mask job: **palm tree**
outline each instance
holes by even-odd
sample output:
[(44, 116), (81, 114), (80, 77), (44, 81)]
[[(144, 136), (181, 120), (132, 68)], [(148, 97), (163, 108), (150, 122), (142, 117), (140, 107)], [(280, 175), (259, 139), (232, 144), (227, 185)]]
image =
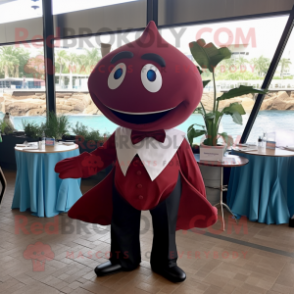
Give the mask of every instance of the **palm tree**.
[(71, 89), (73, 86), (73, 76), (72, 78), (73, 71), (76, 72), (76, 65), (78, 61), (78, 56), (74, 53), (69, 53), (67, 56), (67, 64), (69, 69), (70, 77), (69, 85)]
[(248, 64), (248, 60), (244, 57), (243, 56), (239, 56), (236, 60), (236, 62), (235, 62), (237, 66), (240, 70), (242, 72), (243, 72), (242, 70), (242, 66), (246, 66), (244, 65)]
[(86, 53), (80, 56), (79, 55), (82, 66), (80, 71), (86, 72), (88, 74), (92, 71), (98, 62), (101, 58), (101, 56), (99, 50), (96, 48), (91, 49), (93, 50), (85, 49)]
[(59, 66), (59, 74), (60, 72), (59, 81), (59, 86), (61, 86), (61, 79), (62, 69), (63, 65), (65, 65), (67, 61), (68, 55), (67, 57), (67, 52), (64, 50), (60, 50), (58, 51), (57, 51), (55, 55), (55, 60), (57, 64), (58, 62)]
[(13, 46), (2, 46), (4, 47), (0, 47), (0, 67), (3, 71), (4, 69), (4, 74), (5, 78), (9, 78), (10, 74), (15, 77), (19, 77), (19, 67), (20, 65), (25, 63), (29, 58), (29, 52), (21, 48), (16, 48)]
[(231, 59), (226, 59), (221, 62), (217, 67), (216, 70), (217, 70), (217, 74), (226, 73), (230, 71), (232, 66), (235, 66), (235, 62), (233, 58), (229, 58)]
[(260, 58), (254, 58), (250, 61), (254, 64), (256, 70), (258, 71), (258, 75), (262, 77), (263, 76), (266, 74), (270, 65), (270, 59), (263, 56), (258, 57)]
[(292, 63), (290, 59), (288, 58), (282, 58), (279, 63), (281, 65), (281, 69), (280, 76), (282, 77), (284, 76), (284, 72), (285, 70), (290, 68), (290, 66)]
[(37, 56), (30, 58), (24, 66), (24, 72), (31, 75), (35, 78), (38, 79), (42, 79), (44, 80), (45, 69), (44, 64), (44, 55), (42, 54), (37, 55)]
[(18, 78), (19, 78), (19, 69), (20, 67), (23, 68), (25, 64), (26, 64), (30, 57), (30, 53), (26, 50), (22, 48), (15, 48), (14, 53), (16, 58), (18, 59), (19, 63), (15, 65), (14, 74), (15, 77)]

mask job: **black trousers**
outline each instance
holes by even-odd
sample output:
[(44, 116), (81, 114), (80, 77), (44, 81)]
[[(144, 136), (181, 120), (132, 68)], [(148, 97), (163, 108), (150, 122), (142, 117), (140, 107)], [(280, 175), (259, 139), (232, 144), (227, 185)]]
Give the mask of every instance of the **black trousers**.
[[(140, 242), (139, 238), (140, 232), (140, 225), (141, 211), (134, 208), (121, 197), (115, 187), (113, 193), (113, 215), (111, 225), (111, 259), (112, 263), (120, 263), (125, 270), (133, 270), (139, 265), (141, 261)], [(178, 257), (175, 239), (176, 227), (178, 211), (181, 194), (181, 181), (180, 174), (177, 183), (174, 189), (167, 199), (162, 202), (156, 207), (150, 211), (152, 218), (154, 235), (151, 256), (151, 266), (154, 268), (171, 267), (175, 265)]]

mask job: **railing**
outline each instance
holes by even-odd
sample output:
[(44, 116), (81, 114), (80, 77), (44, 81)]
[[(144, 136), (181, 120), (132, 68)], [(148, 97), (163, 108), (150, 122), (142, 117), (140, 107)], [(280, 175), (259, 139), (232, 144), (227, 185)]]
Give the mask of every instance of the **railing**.
[[(217, 92), (218, 91), (222, 92), (224, 91), (228, 91), (233, 88), (238, 87), (241, 85), (249, 86), (253, 86), (255, 88), (261, 88), (262, 84), (262, 80), (257, 80), (233, 81), (229, 81), (225, 80), (227, 81), (216, 81)], [(289, 91), (294, 90), (294, 80), (273, 80), (271, 84), (270, 85), (269, 90), (276, 91)], [(213, 91), (213, 87), (212, 84), (208, 84), (205, 88), (204, 90), (207, 92)]]

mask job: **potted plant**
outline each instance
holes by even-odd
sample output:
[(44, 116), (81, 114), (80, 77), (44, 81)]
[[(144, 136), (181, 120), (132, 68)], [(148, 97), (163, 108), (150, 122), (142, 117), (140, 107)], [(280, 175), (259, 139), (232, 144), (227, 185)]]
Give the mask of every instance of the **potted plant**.
[(109, 136), (108, 134), (104, 134), (104, 135), (100, 134), (99, 130), (95, 130), (91, 129), (91, 130), (86, 126), (79, 122), (77, 122), (75, 126), (75, 127), (72, 128), (72, 132), (73, 132), (75, 136), (70, 136), (72, 137), (68, 139), (74, 139), (76, 143), (77, 144), (78, 144), (80, 149), (80, 153), (87, 152), (91, 153), (90, 152), (94, 151), (97, 147), (102, 146), (105, 141)]
[(16, 144), (20, 144), (27, 140), (25, 136), (19, 136), (24, 134), (22, 132), (18, 132), (16, 131), (11, 127), (7, 123), (4, 118), (0, 121), (0, 130), (2, 138), (2, 142), (0, 145), (0, 162), (3, 167), (15, 169), (16, 165), (14, 148)]
[(44, 135), (48, 138), (53, 138), (57, 141), (62, 140), (63, 136), (67, 135), (68, 134), (69, 124), (68, 118), (64, 115), (58, 116), (53, 112), (49, 112), (49, 118), (48, 116), (46, 122), (41, 125), (41, 135), (44, 131)]
[[(219, 134), (219, 127), (223, 115), (231, 115), (234, 122), (242, 125), (242, 115), (246, 114), (242, 104), (235, 102), (226, 107), (221, 110), (219, 108), (220, 101), (234, 98), (242, 95), (259, 93), (262, 94), (267, 94), (266, 90), (255, 89), (250, 86), (241, 86), (230, 90), (219, 97), (217, 97), (217, 93), (215, 75), (215, 70), (217, 66), (222, 60), (231, 58), (231, 52), (227, 47), (218, 48), (212, 43), (207, 44), (202, 38), (197, 41), (189, 44), (192, 55), (197, 63), (201, 68), (197, 67), (201, 75), (203, 73), (202, 69), (206, 69), (212, 74), (213, 90), (213, 108), (211, 112), (206, 111), (202, 103), (200, 101), (200, 106), (194, 112), (203, 115), (205, 125), (193, 124), (188, 128), (187, 133), (188, 140), (192, 148), (193, 146), (193, 139), (197, 137), (205, 135), (205, 139), (200, 146), (200, 160), (217, 161), (221, 161), (227, 146), (232, 144), (232, 138), (225, 132)], [(212, 81), (210, 80), (203, 81), (203, 88)], [(219, 142), (220, 137), (223, 139), (224, 143)], [(210, 153), (205, 151), (210, 150)]]
[[(86, 126), (83, 124), (77, 121), (76, 125), (72, 129), (74, 136), (65, 136), (64, 139), (71, 140), (80, 146), (79, 147), (80, 153), (86, 152), (90, 153), (92, 152), (100, 146), (102, 146), (107, 139), (110, 135), (107, 133), (103, 135), (97, 130), (90, 129)], [(100, 182), (102, 174), (104, 176), (109, 173), (112, 167), (108, 166), (103, 170), (96, 175), (99, 179)]]
[(22, 123), (25, 135), (30, 139), (34, 140), (34, 141), (39, 139), (42, 135), (42, 127), (38, 125), (35, 123), (28, 122), (24, 120), (22, 120)]

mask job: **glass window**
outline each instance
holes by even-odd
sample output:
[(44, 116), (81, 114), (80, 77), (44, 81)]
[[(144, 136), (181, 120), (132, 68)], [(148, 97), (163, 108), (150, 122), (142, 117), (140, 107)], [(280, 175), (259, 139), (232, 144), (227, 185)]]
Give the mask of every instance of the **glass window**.
[(40, 124), (45, 120), (46, 106), (45, 92), (43, 43), (35, 43), (33, 44), (2, 46), (0, 48), (0, 119), (2, 119), (5, 113), (9, 112), (16, 130), (23, 130), (23, 120), (34, 122)]
[(30, 19), (40, 17), (42, 16), (42, 1), (40, 0), (6, 0), (4, 4), (0, 4), (1, 17), (0, 18), (0, 23), (4, 23), (13, 22), (21, 20)]
[[(5, 23), (34, 18), (40, 17), (43, 15), (42, 10), (42, 0), (6, 0), (3, 5), (0, 2), (0, 6), (1, 14), (0, 23)], [(100, 7), (113, 5), (122, 3), (138, 1), (139, 0), (88, 0), (84, 1), (62, 0), (53, 0), (53, 15), (60, 14), (70, 12), (83, 10)]]
[(84, 1), (62, 0), (53, 0), (53, 14), (59, 14), (76, 11), (84, 10), (88, 9), (101, 7), (130, 2), (139, 1), (137, 0), (90, 0)]
[[(194, 25), (164, 29), (160, 31), (167, 41), (175, 46), (185, 54), (193, 61), (189, 48), (189, 43), (202, 37), (208, 42), (213, 42), (218, 46), (228, 46), (233, 54), (231, 59), (220, 64), (216, 70), (216, 82), (219, 95), (223, 92), (240, 85), (251, 85), (257, 88), (261, 85), (285, 26), (288, 16), (276, 17), (202, 25)], [(116, 126), (105, 118), (96, 107), (89, 96), (87, 85), (89, 74), (101, 57), (100, 48), (101, 43), (112, 43), (112, 50), (126, 44), (126, 39), (130, 42), (138, 38), (142, 32), (131, 32), (133, 33), (119, 34), (105, 35), (88, 38), (80, 38), (64, 40), (57, 42), (55, 52), (57, 113), (68, 115), (73, 126), (79, 121), (91, 128), (98, 128), (102, 132), (113, 132)], [(252, 109), (255, 101), (253, 95), (246, 95), (220, 104), (220, 107), (225, 107), (230, 102), (241, 102), (247, 114), (243, 116), (243, 125), (236, 125), (230, 116), (224, 115), (220, 128), (220, 132), (226, 132), (238, 141), (241, 136)], [(207, 110), (211, 110), (212, 85), (208, 84), (204, 90), (202, 101)], [(193, 113), (188, 120), (178, 127), (185, 132), (192, 123), (202, 123), (202, 117)], [(208, 72), (203, 72), (203, 79), (212, 79)]]
[(263, 136), (263, 133), (275, 133), (274, 137), (276, 138), (277, 144), (279, 146), (294, 146), (294, 48), (294, 33), (292, 32), (273, 78), (269, 89), (269, 93), (265, 98), (247, 142), (256, 142), (259, 136)]
[[(260, 88), (264, 79), (288, 18), (286, 14), (285, 16), (263, 18), (247, 20), (216, 23), (212, 24), (194, 25), (171, 28), (162, 30), (163, 37), (180, 50), (190, 59), (194, 61), (189, 49), (189, 43), (197, 40), (203, 38), (207, 43), (212, 42), (218, 47), (227, 46), (232, 52), (232, 58), (224, 61), (217, 66), (216, 71), (216, 83), (218, 95), (240, 85), (248, 85)], [(235, 124), (230, 115), (224, 115), (220, 127), (220, 132), (226, 132), (233, 137), (235, 141), (239, 141), (253, 107), (255, 101), (253, 95), (248, 95), (229, 100), (220, 103), (220, 108), (226, 107), (233, 102), (241, 102), (247, 114), (243, 116), (243, 125)], [(210, 82), (204, 89), (202, 103), (209, 112), (212, 108), (213, 86)], [(292, 65), (285, 61), (283, 69), (284, 80), (282, 84), (286, 87), (294, 82), (290, 81)], [(202, 123), (202, 116), (194, 114), (181, 127), (187, 127), (193, 123)], [(202, 75), (203, 80), (211, 80), (211, 73), (206, 69)], [(287, 52), (289, 55), (290, 46)], [(277, 83), (272, 84), (273, 88)], [(277, 80), (282, 83), (281, 79)]]
[[(91, 72), (102, 57), (101, 50), (101, 43), (111, 44), (111, 50), (113, 50), (135, 40), (141, 36), (142, 31), (136, 32), (132, 32), (117, 34), (104, 35), (93, 37), (77, 38), (58, 41), (55, 42), (55, 64), (56, 100), (57, 114), (62, 114), (67, 116), (71, 126), (75, 129), (77, 123), (84, 125), (89, 131), (94, 130), (98, 130), (100, 134), (111, 133), (118, 127), (106, 118), (102, 114), (93, 102), (88, 91), (88, 79)], [(72, 135), (79, 135), (71, 130), (70, 131)]]

